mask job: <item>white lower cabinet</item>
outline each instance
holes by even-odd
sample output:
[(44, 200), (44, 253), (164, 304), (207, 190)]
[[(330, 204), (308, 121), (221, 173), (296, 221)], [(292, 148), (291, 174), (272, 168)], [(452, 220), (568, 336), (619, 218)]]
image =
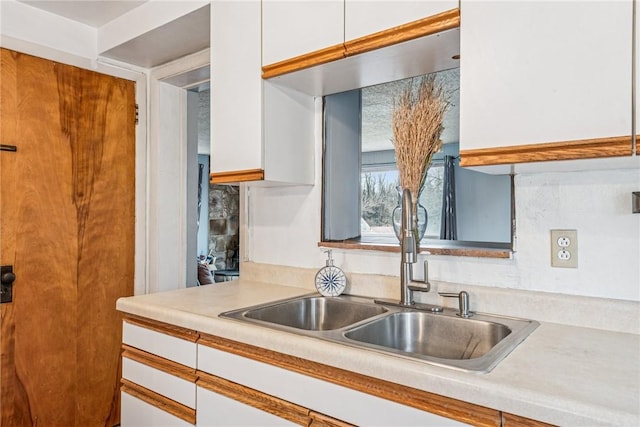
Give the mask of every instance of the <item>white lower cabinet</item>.
[(192, 424), (160, 408), (131, 395), (126, 392), (122, 392), (121, 417), (121, 427), (194, 427)]
[(182, 427), (195, 425), (196, 417), (196, 348), (197, 332), (145, 319), (126, 317), (123, 324), (123, 341), (121, 395), (122, 399), (121, 414), (121, 427)]
[(197, 409), (196, 418), (198, 427), (211, 426), (293, 426), (299, 425), (281, 417), (206, 389), (202, 387), (197, 387)]
[[(123, 323), (123, 344), (130, 346), (175, 362), (192, 368), (196, 368), (196, 346), (195, 342), (197, 338), (197, 332), (162, 324), (157, 322), (136, 320), (137, 319), (126, 319)], [(162, 329), (166, 327), (166, 331)]]
[(121, 396), (121, 427), (285, 426), (298, 425), (314, 427), (350, 427), (356, 425), (382, 425), (386, 426), (409, 425), (448, 427), (474, 425), (522, 425), (546, 427), (550, 425), (484, 407), (314, 362), (182, 328), (145, 319), (126, 317), (125, 324)]
[(154, 368), (144, 363), (133, 360), (127, 357), (123, 357), (122, 377), (129, 381), (155, 392), (189, 408), (196, 408), (196, 392), (194, 379), (184, 379), (160, 369)]
[[(264, 399), (276, 399), (297, 407), (308, 408), (306, 425), (318, 425), (313, 423), (310, 415), (312, 411), (327, 415), (335, 421), (324, 425), (412, 425), (445, 427), (469, 425), (454, 420), (375, 396), (255, 360), (203, 345), (198, 343), (198, 371), (227, 381), (231, 384), (238, 384), (254, 393), (256, 402), (260, 402)], [(228, 405), (222, 413), (231, 413), (237, 417), (253, 416), (255, 408), (235, 402), (218, 398), (216, 405)], [(202, 405), (203, 401), (198, 394), (197, 414), (199, 426), (201, 412), (205, 410)], [(248, 422), (234, 425), (256, 425), (248, 418)], [(202, 390), (198, 386), (198, 393)]]

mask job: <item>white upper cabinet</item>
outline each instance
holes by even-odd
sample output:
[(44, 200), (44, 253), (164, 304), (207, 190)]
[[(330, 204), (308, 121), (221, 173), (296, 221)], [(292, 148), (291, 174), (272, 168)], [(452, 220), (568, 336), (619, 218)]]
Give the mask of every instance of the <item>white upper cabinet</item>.
[(299, 0), (295, 1), (271, 0), (262, 0), (262, 29), (263, 65), (274, 63), (328, 47), (342, 44), (344, 40), (344, 0)]
[(447, 11), (458, 7), (458, 0), (416, 0), (412, 1), (396, 0), (345, 0), (345, 40), (351, 40), (384, 30)]
[(270, 0), (262, 0), (263, 6), (262, 14), (263, 18), (263, 65), (268, 65), (327, 48), (339, 46), (345, 42), (453, 9), (458, 7), (458, 0), (416, 0), (412, 1), (372, 0), (300, 0), (296, 1)]
[(213, 183), (224, 183), (250, 181), (260, 181), (272, 184), (313, 184), (314, 180), (314, 101), (313, 97), (275, 86), (269, 82), (263, 82), (261, 74), (261, 0), (236, 1), (232, 0), (216, 0), (211, 3), (211, 170)]
[(260, 54), (260, 1), (212, 1), (211, 6), (211, 137), (212, 142), (211, 157), (211, 172), (219, 172), (262, 169), (262, 154), (261, 150), (262, 136), (262, 88)]
[(461, 17), (460, 150), (464, 150), (627, 136), (631, 135), (632, 0), (602, 1), (483, 1), (461, 0)]
[[(321, 96), (442, 70), (459, 66), (459, 28), (460, 18), (457, 0), (365, 0), (287, 1), (263, 0), (263, 79), (310, 95)], [(325, 41), (313, 32), (317, 26), (324, 35)], [(282, 23), (284, 16), (291, 18)], [(307, 18), (294, 18), (304, 14)], [(295, 49), (284, 48), (295, 45)]]

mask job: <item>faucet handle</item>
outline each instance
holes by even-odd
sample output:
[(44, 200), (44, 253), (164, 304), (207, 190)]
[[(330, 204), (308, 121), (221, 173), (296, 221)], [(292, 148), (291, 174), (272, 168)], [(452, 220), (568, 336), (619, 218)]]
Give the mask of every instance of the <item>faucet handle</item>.
[(429, 292), (431, 288), (431, 285), (428, 279), (428, 263), (425, 258), (424, 265), (424, 275), (422, 281), (412, 279), (410, 283), (419, 283), (424, 286), (416, 286), (409, 284), (408, 287), (411, 291)]
[(431, 285), (429, 281), (428, 260), (426, 259), (425, 258), (423, 266), (424, 272), (423, 281), (428, 292), (429, 289), (430, 291)]
[(458, 293), (439, 292), (439, 296), (448, 297), (458, 298), (459, 302), (459, 311), (457, 315), (464, 318), (469, 318), (473, 316), (473, 312), (469, 311), (469, 295), (466, 291), (462, 291)]

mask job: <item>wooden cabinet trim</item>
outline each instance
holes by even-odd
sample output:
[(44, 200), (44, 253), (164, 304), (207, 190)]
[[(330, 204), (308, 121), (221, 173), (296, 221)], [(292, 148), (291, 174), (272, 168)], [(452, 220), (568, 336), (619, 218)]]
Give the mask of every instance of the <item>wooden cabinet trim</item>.
[(194, 424), (196, 423), (196, 410), (188, 407), (165, 397), (139, 385), (125, 379), (121, 379), (121, 391), (139, 399), (149, 404), (175, 416), (189, 423)]
[(262, 78), (266, 79), (293, 72), (345, 58), (346, 54), (344, 43), (301, 55), (275, 63), (266, 65), (262, 67)]
[(199, 335), (197, 331), (192, 330), (169, 324), (133, 315), (128, 314), (125, 315), (123, 320), (128, 323), (148, 329), (165, 334), (191, 342), (195, 343), (198, 339)]
[(212, 173), (210, 175), (210, 184), (226, 184), (249, 181), (255, 181), (264, 180), (264, 169), (252, 169), (250, 170), (244, 170), (224, 172)]
[(264, 65), (262, 69), (262, 78), (267, 79), (341, 59), (379, 49), (451, 29), (460, 27), (460, 11), (458, 7), (441, 13), (394, 27), (336, 45), (275, 63)]
[(632, 155), (631, 135), (613, 137), (557, 142), (480, 149), (460, 150), (460, 166), (481, 166), (533, 162), (545, 161), (568, 160), (609, 157), (619, 157)]
[(501, 426), (500, 412), (496, 410), (454, 399), (353, 372), (311, 361), (219, 337), (206, 334), (201, 334), (198, 344), (265, 363), (365, 393), (452, 419), (478, 426)]
[(346, 56), (351, 56), (390, 46), (451, 29), (460, 27), (460, 11), (458, 7), (444, 12), (384, 30), (349, 41), (345, 41), (345, 46)]
[(502, 426), (505, 427), (554, 427), (554, 425), (526, 418), (512, 414), (506, 413), (502, 413)]
[(352, 427), (353, 425), (345, 422), (314, 411), (310, 411), (309, 416), (309, 427)]
[(195, 385), (242, 403), (285, 419), (300, 425), (308, 425), (309, 421), (309, 410), (303, 407), (247, 387), (204, 372), (198, 371), (198, 379)]
[(178, 377), (187, 381), (195, 383), (197, 378), (196, 369), (188, 367), (153, 354), (151, 354), (133, 347), (123, 344), (122, 349), (123, 347), (122, 357), (138, 362), (174, 376)]

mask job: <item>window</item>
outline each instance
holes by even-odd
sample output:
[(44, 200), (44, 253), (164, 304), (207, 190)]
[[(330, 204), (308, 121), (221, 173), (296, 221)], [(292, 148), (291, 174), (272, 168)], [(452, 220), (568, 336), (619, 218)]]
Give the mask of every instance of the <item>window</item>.
[[(391, 238), (395, 236), (392, 224), (392, 217), (393, 211), (398, 205), (400, 201), (400, 195), (397, 189), (399, 185), (399, 175), (395, 164), (382, 168), (374, 168), (362, 166), (360, 182), (361, 190), (361, 238), (366, 241), (384, 241), (380, 238)], [(427, 209), (428, 215), (427, 228), (424, 239), (438, 239), (440, 235), (443, 187), (443, 164), (439, 162), (432, 165), (428, 170), (425, 188), (420, 198), (420, 203)]]
[[(395, 98), (412, 79), (406, 79), (324, 97), (323, 221), (323, 241), (355, 241), (363, 243), (380, 243), (397, 244), (392, 222), (392, 212), (400, 200), (396, 188), (399, 184), (392, 139), (391, 117)], [(426, 246), (440, 239), (443, 222), (443, 194), (445, 190), (445, 159), (448, 159), (449, 182), (456, 184), (447, 186), (448, 195), (455, 196), (452, 206), (456, 216), (446, 215), (447, 221), (454, 221), (457, 232), (456, 241), (494, 243), (510, 248), (511, 240), (511, 177), (489, 175), (461, 168), (450, 160), (458, 157), (458, 130), (459, 68), (436, 73), (436, 79), (443, 85), (451, 104), (443, 123), (443, 149), (434, 156), (420, 200), (428, 211), (427, 231), (420, 245)]]

